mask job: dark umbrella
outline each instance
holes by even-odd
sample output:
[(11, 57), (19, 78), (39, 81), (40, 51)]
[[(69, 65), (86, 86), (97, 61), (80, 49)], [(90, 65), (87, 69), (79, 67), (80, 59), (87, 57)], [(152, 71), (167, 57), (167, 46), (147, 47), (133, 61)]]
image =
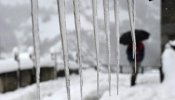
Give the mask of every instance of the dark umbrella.
[[(150, 34), (147, 32), (143, 30), (135, 30), (136, 40), (136, 42), (140, 42), (145, 40), (148, 39)], [(130, 43), (132, 43), (131, 31), (129, 31), (125, 33), (120, 37), (120, 42), (121, 44), (128, 45)]]

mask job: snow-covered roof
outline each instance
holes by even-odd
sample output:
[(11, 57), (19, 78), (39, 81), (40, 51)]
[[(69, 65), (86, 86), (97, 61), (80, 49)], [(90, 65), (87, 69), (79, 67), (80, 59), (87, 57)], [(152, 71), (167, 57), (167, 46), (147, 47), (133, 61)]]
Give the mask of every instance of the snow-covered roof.
[(34, 54), (34, 49), (31, 45), (28, 49), (28, 53), (30, 54)]
[[(74, 69), (72, 70), (79, 69), (79, 67), (78, 63), (71, 61), (69, 63), (69, 69)], [(57, 70), (64, 70), (64, 64), (65, 63), (62, 62), (58, 63)], [(86, 64), (82, 64), (83, 69), (84, 68), (86, 68), (90, 67), (90, 66)]]
[(50, 58), (52, 57), (43, 57), (43, 59), (42, 57), (40, 61), (41, 67), (54, 67), (54, 61)]
[(21, 70), (32, 69), (33, 67), (33, 63), (31, 59), (29, 58), (29, 54), (27, 53), (22, 53), (19, 55), (20, 63), (20, 68)]
[[(0, 73), (3, 73), (10, 72), (18, 70), (18, 66), (18, 62), (13, 59), (15, 58), (8, 58), (10, 59), (0, 60)], [(20, 63), (20, 67), (19, 69), (22, 70), (32, 69), (34, 65), (33, 64), (32, 60), (29, 58), (29, 54), (27, 53), (20, 53), (19, 55)], [(41, 67), (54, 67), (55, 65), (54, 66), (54, 61), (52, 60), (50, 56), (44, 56), (46, 57), (41, 57), (40, 62)], [(58, 58), (57, 63), (58, 63), (57, 70), (64, 70), (64, 64), (62, 60)], [(69, 68), (72, 69), (78, 69), (79, 67), (79, 66), (76, 62), (70, 61), (69, 64)], [(90, 67), (85, 64), (83, 64), (83, 68), (85, 68)]]
[[(77, 69), (78, 67), (78, 65), (77, 64), (73, 62), (69, 62), (69, 68), (72, 69)], [(62, 62), (58, 63), (57, 70), (64, 70), (64, 64), (65, 63)]]
[(0, 61), (0, 74), (8, 72), (16, 71), (18, 69), (18, 65), (16, 61), (12, 58), (9, 59), (1, 60)]
[(33, 63), (31, 59), (30, 59), (28, 54), (26, 53), (22, 53), (19, 55), (20, 63), (20, 68), (18, 65), (18, 62), (13, 59), (15, 58), (3, 59), (5, 60), (0, 60), (0, 73), (3, 73), (10, 72), (18, 70), (18, 66), (19, 68), (20, 70), (31, 69), (33, 68)]
[[(10, 58), (8, 59), (4, 59), (0, 60), (0, 73), (3, 73), (10, 72), (18, 70), (18, 66), (18, 62), (13, 59), (15, 58)], [(20, 67), (19, 69), (21, 70), (32, 69), (33, 67), (33, 63), (31, 59), (29, 58), (29, 54), (27, 53), (20, 53), (19, 55), (20, 63)], [(41, 58), (40, 63), (42, 68), (43, 67), (52, 67), (54, 66), (54, 62), (52, 61), (50, 57), (44, 57), (46, 58)]]

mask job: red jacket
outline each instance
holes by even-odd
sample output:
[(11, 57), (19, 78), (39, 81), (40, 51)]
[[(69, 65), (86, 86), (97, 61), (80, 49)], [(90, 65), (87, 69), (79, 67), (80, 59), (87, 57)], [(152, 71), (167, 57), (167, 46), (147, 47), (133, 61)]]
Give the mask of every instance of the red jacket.
[[(144, 48), (145, 50), (144, 45), (142, 42), (140, 42), (136, 44), (136, 56), (137, 62), (141, 62), (143, 60), (144, 56)], [(127, 52), (126, 50), (128, 60), (131, 62), (134, 61), (133, 56), (133, 52), (132, 48), (133, 50), (132, 44), (129, 44), (127, 48)]]

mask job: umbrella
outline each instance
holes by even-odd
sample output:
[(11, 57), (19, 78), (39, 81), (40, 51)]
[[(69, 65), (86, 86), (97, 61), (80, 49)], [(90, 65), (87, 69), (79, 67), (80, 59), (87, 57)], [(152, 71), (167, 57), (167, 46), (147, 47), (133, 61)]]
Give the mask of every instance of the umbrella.
[[(140, 42), (145, 40), (148, 39), (150, 34), (147, 32), (143, 30), (135, 30), (136, 40), (136, 42)], [(132, 43), (131, 31), (129, 31), (125, 33), (120, 37), (120, 43), (126, 45), (130, 43)]]

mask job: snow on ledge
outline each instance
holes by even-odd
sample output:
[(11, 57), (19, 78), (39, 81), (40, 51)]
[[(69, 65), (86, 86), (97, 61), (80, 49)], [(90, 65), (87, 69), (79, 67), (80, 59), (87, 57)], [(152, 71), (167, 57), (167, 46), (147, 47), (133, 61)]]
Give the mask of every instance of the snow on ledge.
[(29, 54), (27, 53), (22, 53), (19, 55), (20, 61), (20, 70), (25, 70), (34, 68), (33, 67), (33, 63), (31, 59), (29, 58)]
[(11, 59), (0, 60), (0, 74), (10, 72), (16, 71), (18, 69), (18, 65), (16, 61), (14, 59), (10, 58)]

